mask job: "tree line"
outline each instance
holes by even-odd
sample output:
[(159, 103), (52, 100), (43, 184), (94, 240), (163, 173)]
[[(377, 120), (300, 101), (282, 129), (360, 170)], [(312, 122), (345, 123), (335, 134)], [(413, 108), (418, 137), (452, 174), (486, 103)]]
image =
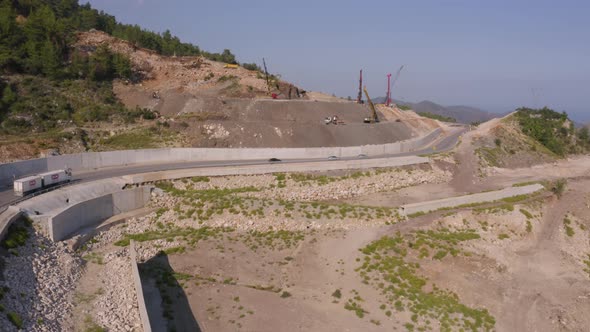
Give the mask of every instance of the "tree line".
[[(114, 16), (92, 8), (89, 4), (79, 5), (77, 0), (0, 0), (0, 70), (5, 73), (23, 73), (58, 78), (64, 77), (71, 78), (80, 76), (76, 70), (67, 70), (68, 65), (73, 62), (75, 56), (69, 46), (74, 42), (76, 31), (101, 30), (113, 36), (130, 42), (139, 47), (150, 49), (160, 54), (171, 56), (201, 55), (212, 60), (230, 63), (237, 63), (235, 56), (228, 48), (221, 53), (202, 52), (197, 45), (182, 42), (168, 30), (161, 34), (143, 29), (138, 26), (118, 23)], [(91, 70), (109, 73), (112, 69), (96, 68)], [(89, 65), (105, 65), (106, 62), (89, 61)], [(121, 64), (119, 59), (114, 59), (114, 64)], [(98, 77), (109, 77), (99, 73)]]

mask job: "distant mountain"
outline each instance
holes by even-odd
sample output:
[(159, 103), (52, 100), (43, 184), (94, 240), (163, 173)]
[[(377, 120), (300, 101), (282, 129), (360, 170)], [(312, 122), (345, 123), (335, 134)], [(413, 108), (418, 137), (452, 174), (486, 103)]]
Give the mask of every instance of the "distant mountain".
[[(474, 107), (458, 105), (460, 106), (443, 106), (430, 101), (422, 101), (418, 103), (413, 103), (395, 100), (394, 101), (396, 104), (410, 107), (415, 111), (419, 113), (426, 112), (456, 119), (457, 121), (461, 123), (484, 122), (496, 117), (500, 117), (500, 114), (488, 112)], [(379, 97), (372, 100), (377, 103), (385, 103), (385, 97)]]

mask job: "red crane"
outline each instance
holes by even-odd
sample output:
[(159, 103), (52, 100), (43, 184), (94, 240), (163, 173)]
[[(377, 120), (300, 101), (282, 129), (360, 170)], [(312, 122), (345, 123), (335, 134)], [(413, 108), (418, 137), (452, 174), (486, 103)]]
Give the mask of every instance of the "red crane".
[(357, 102), (358, 104), (362, 104), (362, 68), (360, 71), (359, 88), (359, 90), (357, 98)]

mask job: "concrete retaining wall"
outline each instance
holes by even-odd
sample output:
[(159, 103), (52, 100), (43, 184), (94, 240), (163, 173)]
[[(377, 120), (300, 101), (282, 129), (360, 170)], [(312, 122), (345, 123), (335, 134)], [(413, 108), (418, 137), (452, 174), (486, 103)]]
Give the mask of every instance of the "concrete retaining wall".
[(22, 214), (21, 210), (16, 207), (12, 206), (7, 209), (4, 212), (0, 213), (0, 241), (2, 241), (8, 230), (11, 224), (19, 218)]
[(64, 168), (70, 168), (75, 171), (89, 170), (107, 167), (122, 166), (135, 164), (192, 161), (250, 160), (274, 158), (287, 159), (324, 158), (332, 155), (340, 157), (352, 157), (362, 154), (373, 156), (392, 154), (413, 151), (430, 143), (440, 135), (443, 130), (439, 128), (424, 136), (404, 141), (379, 145), (373, 145), (342, 147), (296, 148), (178, 148), (133, 150), (83, 153), (50, 157), (9, 163), (0, 165), (0, 187), (12, 184), (13, 178), (19, 178), (26, 175)]
[(424, 202), (409, 204), (401, 206), (401, 212), (406, 215), (423, 212), (426, 213), (443, 208), (449, 208), (469, 204), (491, 202), (514, 196), (530, 194), (538, 191), (544, 188), (541, 184), (534, 184), (529, 186), (517, 187), (511, 187), (496, 191), (475, 194), (448, 198)]
[(226, 167), (210, 167), (162, 171), (124, 176), (122, 178), (126, 184), (138, 184), (162, 180), (168, 180), (198, 176), (250, 175), (257, 174), (265, 174), (283, 172), (298, 172), (321, 171), (372, 168), (397, 167), (401, 166), (428, 163), (429, 159), (424, 157), (410, 156), (403, 157), (351, 160), (329, 161), (306, 163), (281, 163), (261, 165), (246, 165)]
[(131, 262), (132, 276), (135, 286), (136, 293), (140, 318), (142, 326), (144, 332), (150, 332), (152, 331), (150, 323), (146, 304), (144, 296), (141, 278), (139, 272), (137, 261), (137, 255), (135, 247), (135, 242), (131, 239), (129, 247), (130, 258)]
[(98, 224), (103, 221), (117, 214), (144, 207), (150, 198), (151, 187), (142, 187), (133, 189), (121, 191), (87, 200), (67, 207), (53, 215), (48, 220), (47, 228), (48, 234), (53, 241), (60, 241), (65, 239), (80, 229)]

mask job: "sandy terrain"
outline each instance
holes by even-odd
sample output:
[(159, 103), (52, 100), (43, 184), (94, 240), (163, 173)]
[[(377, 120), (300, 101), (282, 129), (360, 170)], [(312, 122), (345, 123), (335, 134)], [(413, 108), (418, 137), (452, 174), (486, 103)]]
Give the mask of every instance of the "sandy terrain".
[[(561, 200), (549, 193), (525, 200), (437, 213), (403, 221), (391, 209), (403, 203), (452, 196), (458, 193), (444, 170), (457, 166), (441, 157), (428, 168), (421, 167), (363, 174), (277, 175), (201, 178), (174, 182), (174, 190), (154, 200), (153, 207), (159, 212), (129, 220), (125, 227), (117, 226), (96, 238), (96, 248), (126, 237), (125, 233), (138, 234), (143, 282), (160, 295), (161, 306), (152, 306), (150, 316), (175, 330), (234, 331), (278, 331), (319, 330), (323, 331), (437, 330), (557, 331), (583, 331), (590, 321), (583, 313), (590, 310), (590, 278), (585, 261), (590, 253), (590, 180), (582, 175), (589, 169), (583, 157), (562, 162), (570, 168), (571, 181)], [(486, 181), (508, 185), (533, 176), (522, 170), (504, 170)], [(539, 173), (550, 177), (558, 165), (539, 166)], [(150, 241), (140, 239), (151, 230), (158, 234)], [(207, 226), (176, 237), (184, 228)], [(400, 184), (402, 178), (413, 178), (412, 183)], [(383, 187), (370, 187), (368, 183), (382, 183)], [(427, 178), (434, 171), (438, 178)]]

